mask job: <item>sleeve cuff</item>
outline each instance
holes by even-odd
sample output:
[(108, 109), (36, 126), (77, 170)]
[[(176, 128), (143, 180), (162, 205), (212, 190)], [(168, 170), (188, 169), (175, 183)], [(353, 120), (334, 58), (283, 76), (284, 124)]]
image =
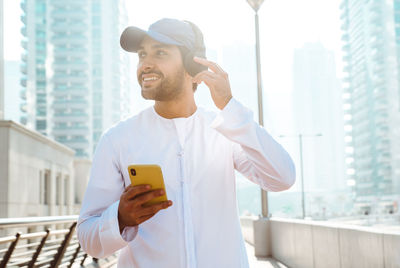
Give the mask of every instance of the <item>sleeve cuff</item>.
[(122, 235), (119, 230), (118, 213), (119, 200), (114, 203), (106, 210), (104, 211), (102, 216), (104, 219), (104, 223), (102, 227), (102, 232), (104, 241), (108, 241), (108, 243), (112, 241), (113, 244), (118, 245), (122, 248), (135, 238), (139, 227), (128, 227), (123, 230)]
[(136, 236), (138, 232), (138, 226), (133, 226), (135, 227), (128, 227), (124, 228), (124, 229), (121, 236), (127, 242), (129, 242), (133, 240)]

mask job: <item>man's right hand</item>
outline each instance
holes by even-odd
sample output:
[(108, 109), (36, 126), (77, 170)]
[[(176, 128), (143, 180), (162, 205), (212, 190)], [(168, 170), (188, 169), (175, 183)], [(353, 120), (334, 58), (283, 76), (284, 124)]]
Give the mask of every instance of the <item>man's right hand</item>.
[(151, 185), (143, 185), (133, 186), (129, 185), (131, 186), (126, 187), (120, 198), (120, 201), (118, 209), (118, 219), (120, 232), (121, 234), (125, 227), (132, 226), (136, 226), (149, 219), (152, 217), (162, 209), (166, 209), (172, 205), (172, 201), (170, 200), (151, 205), (143, 205), (147, 202), (157, 197), (164, 195), (164, 190), (162, 189), (151, 190)]

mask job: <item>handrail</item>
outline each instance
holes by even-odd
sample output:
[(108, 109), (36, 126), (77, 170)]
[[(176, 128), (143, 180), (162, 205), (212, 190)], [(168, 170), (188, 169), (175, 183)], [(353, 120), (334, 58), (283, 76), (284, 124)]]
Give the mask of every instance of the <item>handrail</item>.
[[(7, 265), (22, 267), (37, 267), (45, 264), (53, 268), (61, 266), (71, 267), (80, 263), (81, 268), (86, 265), (92, 266), (97, 263), (97, 259), (92, 258), (88, 259), (88, 255), (83, 251), (78, 242), (75, 230), (78, 218), (77, 214), (68, 216), (29, 217), (23, 218), (0, 218), (0, 230), (6, 235), (0, 238), (0, 268), (7, 267)], [(108, 265), (116, 264), (116, 255), (112, 255), (111, 258), (106, 258), (101, 261)], [(40, 226), (40, 228), (36, 227), (34, 232), (26, 232), (30, 226)], [(49, 229), (48, 226), (54, 226), (53, 230)], [(39, 230), (42, 226), (44, 230)], [(18, 231), (15, 236), (16, 229)]]
[(77, 221), (78, 217), (78, 215), (71, 215), (67, 216), (55, 216), (39, 217), (35, 217), (13, 218), (0, 218), (0, 229), (9, 228), (19, 227), (24, 226), (31, 226), (49, 224), (57, 224), (68, 223), (72, 222)]

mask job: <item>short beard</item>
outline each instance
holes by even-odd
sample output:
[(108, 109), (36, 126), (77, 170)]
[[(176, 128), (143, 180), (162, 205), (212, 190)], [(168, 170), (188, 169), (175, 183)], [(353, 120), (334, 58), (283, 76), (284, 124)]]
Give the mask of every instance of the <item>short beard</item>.
[(184, 90), (183, 82), (185, 71), (182, 65), (175, 73), (168, 78), (165, 78), (160, 72), (154, 71), (150, 71), (150, 73), (155, 73), (159, 75), (161, 80), (161, 85), (156, 88), (149, 90), (143, 90), (142, 84), (141, 75), (138, 77), (138, 81), (142, 89), (141, 94), (143, 98), (148, 100), (163, 101), (171, 101), (176, 99)]

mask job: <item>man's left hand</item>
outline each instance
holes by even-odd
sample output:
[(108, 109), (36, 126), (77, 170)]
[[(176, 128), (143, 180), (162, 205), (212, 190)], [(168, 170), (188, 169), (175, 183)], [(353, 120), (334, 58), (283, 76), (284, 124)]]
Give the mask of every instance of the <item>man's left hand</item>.
[(193, 57), (194, 61), (198, 63), (208, 67), (209, 69), (199, 73), (193, 78), (193, 82), (199, 84), (202, 82), (204, 82), (210, 90), (211, 95), (214, 102), (217, 107), (221, 110), (225, 107), (232, 97), (232, 95), (228, 75), (224, 70), (215, 63), (199, 57)]

